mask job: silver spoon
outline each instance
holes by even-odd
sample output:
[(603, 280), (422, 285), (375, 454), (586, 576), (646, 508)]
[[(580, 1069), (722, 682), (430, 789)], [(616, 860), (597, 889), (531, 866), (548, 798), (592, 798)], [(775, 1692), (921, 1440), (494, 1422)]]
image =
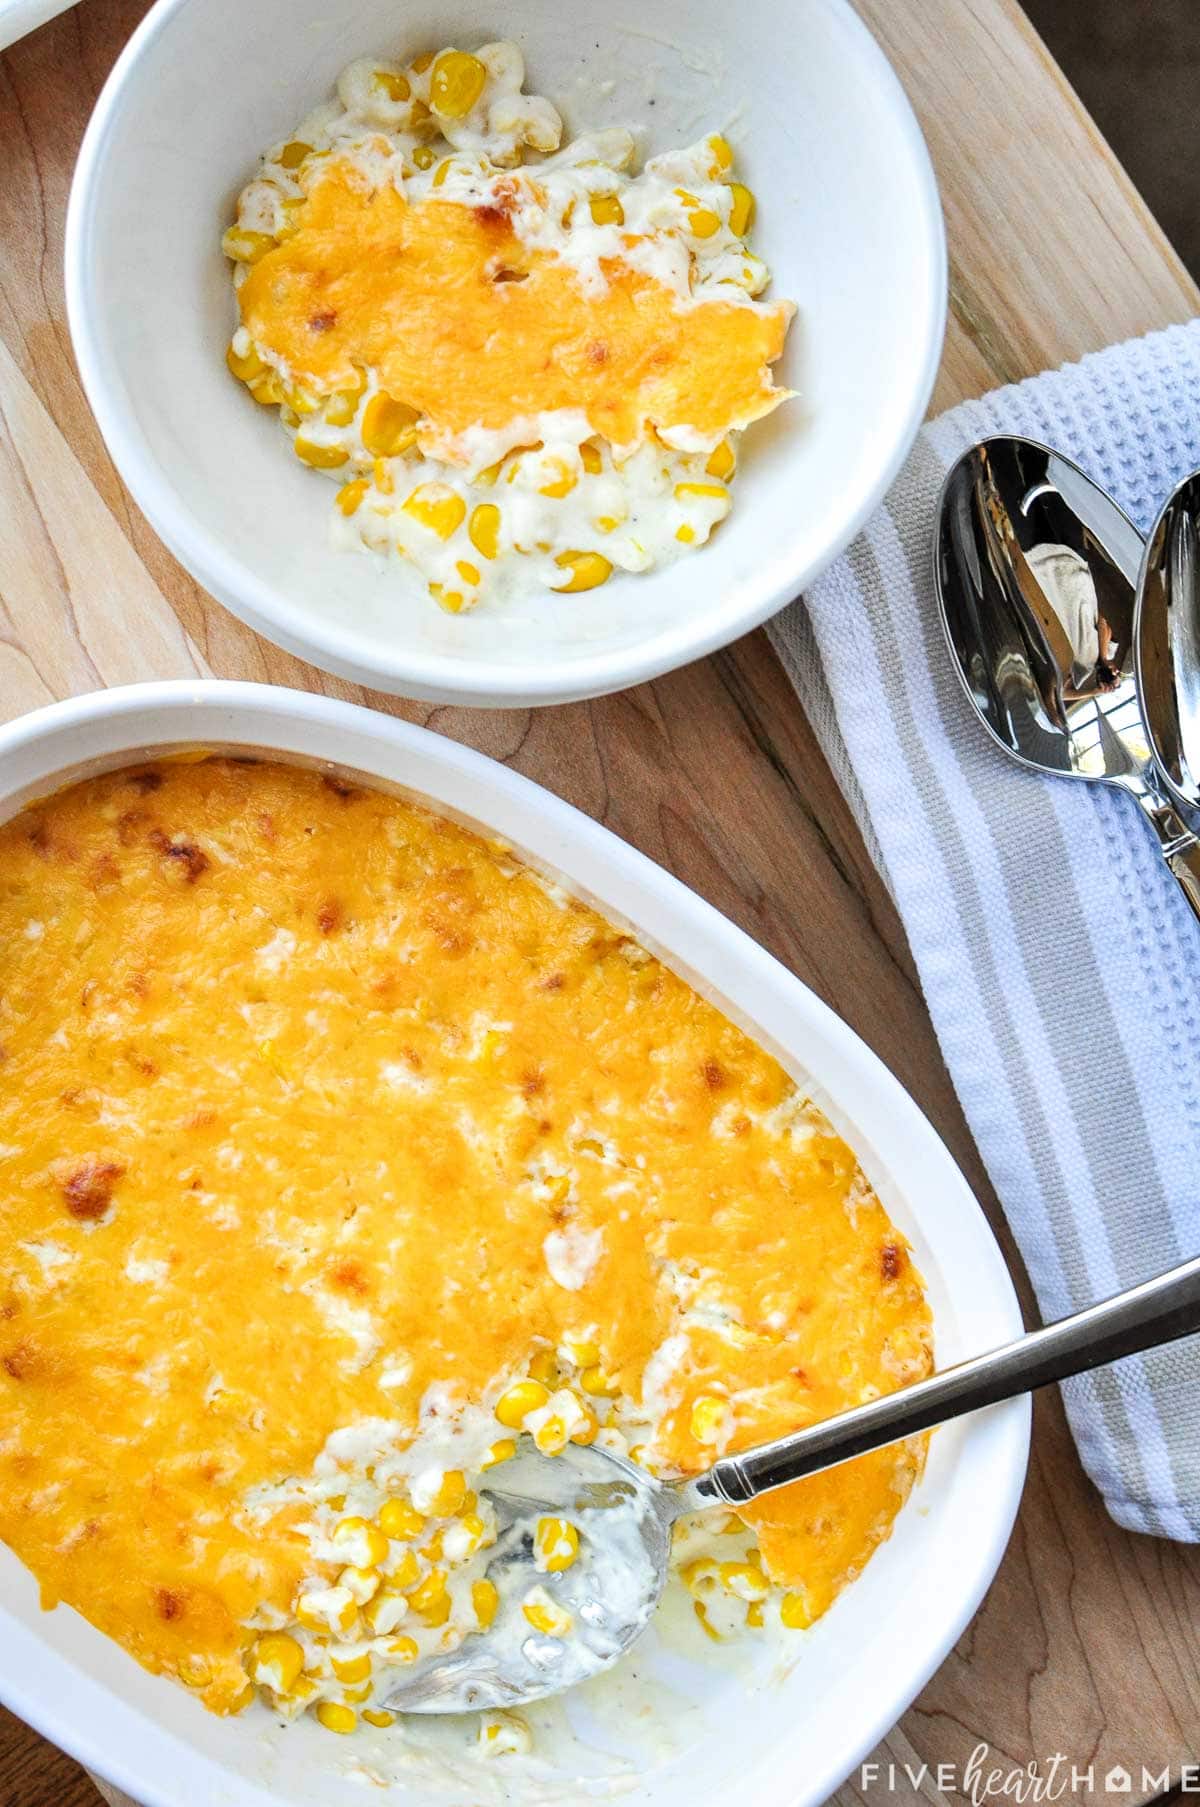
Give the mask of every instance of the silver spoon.
[(1139, 578), (1135, 623), (1135, 664), (1152, 750), (1168, 790), (1184, 809), (1200, 810), (1200, 515), (1200, 473), (1193, 473), (1181, 482), (1164, 505), (1147, 540)]
[(1143, 554), (1142, 538), (1118, 506), (1071, 461), (1030, 440), (997, 436), (966, 452), (947, 475), (940, 502), (935, 549), (935, 580), (939, 604), (955, 667), (982, 721), (998, 744), (1027, 767), (1048, 774), (1117, 784), (1136, 798), (1154, 829), (1165, 860), (1200, 916), (1200, 847), (1182, 797), (1169, 793), (1155, 764), (1139, 701), (1134, 656), (1136, 587)]
[[(503, 1528), (489, 1570), (503, 1602), (490, 1631), (469, 1637), (456, 1650), (408, 1669), (387, 1703), (406, 1713), (448, 1713), (487, 1707), (509, 1707), (566, 1689), (612, 1665), (644, 1632), (666, 1585), (673, 1525), (682, 1515), (720, 1506), (740, 1507), (766, 1492), (942, 1423), (1139, 1351), (1200, 1331), (1200, 1258), (1195, 1258), (1126, 1292), (924, 1380), (766, 1445), (720, 1459), (706, 1473), (676, 1484), (659, 1481), (628, 1460), (598, 1447), (571, 1447), (555, 1459), (531, 1453), (508, 1463), (488, 1491)], [(562, 1574), (544, 1576), (533, 1567), (533, 1526), (543, 1514), (567, 1517), (580, 1529), (580, 1559)], [(533, 1635), (519, 1604), (533, 1585), (540, 1585), (574, 1620), (569, 1636)]]

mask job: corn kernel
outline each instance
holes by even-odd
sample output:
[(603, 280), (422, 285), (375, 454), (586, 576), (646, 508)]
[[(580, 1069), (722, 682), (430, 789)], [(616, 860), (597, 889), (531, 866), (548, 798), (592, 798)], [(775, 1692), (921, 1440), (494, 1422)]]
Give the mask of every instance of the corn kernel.
[(354, 514), (360, 505), (369, 487), (367, 480), (358, 479), (342, 486), (336, 498), (336, 506), (343, 516), (348, 518)]
[(390, 1587), (380, 1590), (364, 1608), (363, 1617), (372, 1634), (376, 1636), (386, 1636), (394, 1632), (407, 1614), (408, 1604), (402, 1595)]
[(690, 1423), (691, 1434), (698, 1442), (708, 1445), (716, 1444), (720, 1439), (729, 1419), (730, 1409), (726, 1400), (709, 1396), (701, 1396), (693, 1404)]
[(348, 1565), (339, 1572), (338, 1585), (347, 1590), (358, 1605), (364, 1605), (374, 1596), (381, 1586), (381, 1579), (376, 1568)]
[(364, 1709), (362, 1717), (371, 1726), (382, 1729), (389, 1727), (394, 1724), (395, 1715), (384, 1709)]
[(618, 197), (614, 194), (594, 194), (589, 197), (589, 208), (593, 222), (599, 226), (610, 225), (622, 225), (624, 221), (623, 207)]
[(376, 69), (372, 78), (373, 85), (381, 90), (393, 102), (400, 103), (410, 98), (412, 88), (406, 77), (400, 72)]
[(487, 78), (487, 68), (478, 58), (457, 50), (449, 50), (442, 54), (434, 65), (430, 83), (430, 103), (434, 111), (447, 118), (460, 119), (470, 113), (482, 94)]
[(331, 1630), (345, 1634), (353, 1628), (358, 1615), (358, 1606), (353, 1594), (345, 1587), (339, 1586), (327, 1590), (311, 1592), (300, 1596), (295, 1609), (295, 1615), (298, 1622), (307, 1629), (327, 1633)]
[(577, 479), (574, 472), (560, 459), (551, 459), (546, 462), (550, 470), (550, 480), (539, 487), (539, 493), (553, 499), (561, 499), (570, 493), (576, 485)]
[(497, 556), (500, 524), (500, 510), (495, 504), (484, 503), (476, 506), (471, 515), (468, 529), (468, 533), (472, 543), (482, 556), (490, 560)]
[(436, 158), (436, 153), (432, 147), (428, 145), (422, 144), (415, 147), (413, 154), (413, 162), (419, 170), (426, 171), (431, 167)]
[(569, 551), (558, 555), (554, 562), (561, 569), (570, 573), (568, 581), (551, 587), (558, 593), (575, 593), (589, 590), (604, 583), (611, 574), (612, 566), (610, 561), (597, 552), (575, 552)]
[(722, 483), (707, 484), (699, 482), (680, 482), (675, 485), (674, 494), (677, 499), (683, 499), (690, 496), (695, 496), (728, 499), (728, 492)]
[(515, 1457), (516, 1453), (516, 1443), (511, 1439), (501, 1439), (491, 1445), (480, 1465), (481, 1469), (485, 1471)]
[(407, 1541), (418, 1537), (425, 1526), (425, 1517), (406, 1501), (395, 1499), (388, 1499), (381, 1508), (377, 1516), (378, 1526), (387, 1538), (399, 1541)]
[(179, 1679), (184, 1685), (193, 1688), (205, 1687), (212, 1679), (211, 1665), (202, 1657), (189, 1655), (182, 1658), (178, 1666)]
[(579, 1384), (584, 1392), (595, 1397), (616, 1397), (620, 1391), (620, 1384), (618, 1379), (610, 1374), (599, 1364), (586, 1367), (580, 1377)]
[(569, 1439), (566, 1425), (563, 1419), (555, 1414), (543, 1421), (532, 1434), (535, 1445), (542, 1454), (553, 1456), (561, 1453)]
[(418, 55), (413, 61), (411, 66), (414, 73), (422, 75), (430, 66), (434, 59), (434, 52), (425, 52)]
[(447, 540), (461, 524), (466, 514), (466, 506), (461, 496), (447, 485), (435, 481), (416, 486), (403, 504), (404, 511), (442, 540)]
[(677, 540), (684, 544), (690, 544), (694, 543), (696, 537), (694, 529), (686, 523), (677, 528), (675, 536)]
[(689, 228), (693, 236), (703, 239), (710, 237), (719, 231), (721, 224), (719, 216), (709, 208), (697, 207), (688, 216)]
[(456, 571), (465, 583), (472, 585), (478, 585), (482, 579), (479, 569), (468, 561), (459, 559), (456, 563)]
[(403, 1589), (411, 1587), (417, 1580), (420, 1572), (416, 1554), (410, 1548), (404, 1552), (388, 1578), (388, 1586)]
[(547, 1388), (536, 1380), (527, 1380), (516, 1384), (501, 1397), (495, 1408), (495, 1416), (501, 1424), (513, 1429), (520, 1429), (529, 1414), (545, 1405), (549, 1397)]
[(721, 1583), (726, 1590), (747, 1601), (761, 1598), (767, 1592), (767, 1582), (760, 1569), (748, 1562), (722, 1562), (718, 1571)]
[(300, 214), (306, 204), (305, 197), (294, 197), (283, 201), (281, 205), (282, 220), (276, 227), (276, 236), (281, 242), (295, 235), (300, 229)]
[(453, 1556), (454, 1561), (464, 1560), (472, 1555), (488, 1541), (495, 1541), (488, 1538), (488, 1527), (478, 1513), (471, 1511), (463, 1516), (458, 1526), (451, 1527), (451, 1536)]
[(597, 517), (595, 524), (598, 530), (605, 533), (611, 533), (621, 524), (617, 518), (610, 516)]
[(324, 411), (324, 417), (329, 424), (338, 427), (350, 426), (356, 416), (365, 381), (357, 389), (334, 392), (327, 400)]
[(379, 391), (368, 403), (364, 411), (361, 432), (364, 446), (373, 456), (384, 457), (398, 456), (415, 443), (418, 412), (408, 404), (395, 399), (385, 391)]
[(235, 226), (225, 232), (222, 239), (222, 250), (227, 257), (236, 262), (248, 264), (254, 264), (275, 247), (277, 242), (272, 235), (248, 230)]
[(298, 385), (284, 386), (284, 398), (287, 404), (297, 415), (306, 416), (316, 412), (320, 404), (319, 398), (311, 392)]
[(293, 442), (294, 453), (300, 460), (315, 469), (336, 469), (348, 462), (349, 455), (345, 448), (337, 445), (323, 445), (297, 435)]
[(736, 458), (732, 444), (728, 439), (724, 439), (714, 448), (705, 465), (706, 472), (724, 483), (734, 474)]
[(558, 1573), (570, 1568), (579, 1557), (579, 1532), (573, 1524), (561, 1517), (541, 1517), (538, 1522), (535, 1535), (535, 1558), (537, 1567), (545, 1572)]
[(732, 200), (729, 218), (730, 229), (736, 237), (743, 238), (753, 223), (756, 210), (756, 202), (752, 191), (740, 182), (733, 182), (729, 184)]
[(589, 474), (600, 474), (603, 467), (601, 451), (594, 441), (584, 441), (579, 448), (579, 454), (584, 470)]
[(495, 1619), (499, 1603), (498, 1590), (490, 1580), (485, 1578), (473, 1582), (471, 1590), (472, 1604), (478, 1624), (485, 1629), (491, 1626)]
[(713, 175), (721, 175), (733, 165), (733, 153), (726, 139), (721, 134), (713, 134), (706, 140), (713, 157), (714, 164)]
[(761, 1628), (764, 1623), (764, 1609), (761, 1601), (753, 1601), (747, 1606), (746, 1617), (746, 1625), (751, 1628)]
[(300, 140), (293, 140), (286, 144), (280, 152), (277, 162), (283, 167), (290, 170), (298, 168), (308, 156), (312, 154), (313, 146)]
[(299, 1642), (286, 1632), (267, 1633), (256, 1642), (253, 1661), (253, 1677), (256, 1683), (270, 1687), (277, 1693), (285, 1694), (291, 1691), (304, 1668), (304, 1651)]
[(447, 1596), (445, 1570), (433, 1569), (409, 1595), (410, 1604), (415, 1611), (423, 1616), (438, 1606)]
[(367, 1680), (371, 1673), (371, 1658), (369, 1652), (363, 1652), (351, 1657), (340, 1657), (336, 1654), (331, 1655), (331, 1665), (336, 1678), (346, 1684), (359, 1684)]
[(461, 1511), (466, 1501), (468, 1491), (464, 1473), (458, 1470), (444, 1471), (440, 1485), (430, 1501), (429, 1511), (433, 1517), (449, 1517)]
[(388, 1540), (382, 1529), (360, 1516), (352, 1516), (340, 1521), (332, 1533), (332, 1543), (355, 1567), (368, 1568), (375, 1567), (385, 1559), (388, 1553)]
[(243, 357), (238, 354), (231, 343), (226, 354), (227, 365), (233, 375), (242, 381), (247, 383), (263, 374), (266, 369), (264, 362), (253, 348)]
[(453, 614), (461, 612), (466, 607), (466, 598), (461, 592), (447, 589), (438, 582), (430, 581), (428, 587), (430, 594), (444, 611)]
[(580, 1446), (588, 1446), (596, 1441), (600, 1428), (599, 1420), (589, 1406), (580, 1405), (584, 1418), (584, 1423), (571, 1431), (570, 1442)]
[(375, 457), (373, 463), (373, 477), (374, 485), (381, 495), (392, 495), (394, 491), (394, 481), (391, 468), (385, 458)]
[(558, 1365), (552, 1350), (539, 1350), (528, 1363), (528, 1371), (531, 1377), (548, 1387), (553, 1387), (558, 1378)]
[(780, 1617), (784, 1626), (789, 1629), (807, 1629), (813, 1621), (804, 1596), (800, 1593), (792, 1592), (784, 1595), (780, 1607)]
[(334, 1702), (323, 1701), (314, 1709), (315, 1716), (323, 1727), (332, 1732), (342, 1735), (350, 1734), (356, 1729), (357, 1716), (352, 1708)]
[(699, 1596), (711, 1591), (718, 1581), (719, 1565), (709, 1557), (699, 1557), (683, 1565), (680, 1571), (681, 1578), (689, 1590), (694, 1595)]
[(434, 173), (431, 185), (435, 189), (443, 186), (455, 161), (452, 157), (446, 157), (438, 166)]
[(498, 1711), (488, 1715), (480, 1724), (477, 1740), (478, 1749), (486, 1756), (499, 1756), (511, 1754), (527, 1754), (532, 1747), (532, 1735), (527, 1725), (515, 1713)]
[(528, 1623), (536, 1630), (548, 1636), (564, 1637), (571, 1631), (573, 1622), (570, 1614), (557, 1603), (541, 1586), (531, 1589), (522, 1605), (522, 1612)]
[(419, 1653), (419, 1647), (415, 1639), (406, 1635), (390, 1640), (384, 1647), (384, 1653), (389, 1661), (405, 1663), (416, 1660)]
[(477, 486), (492, 487), (503, 465), (504, 460), (502, 458), (478, 473), (474, 480)]

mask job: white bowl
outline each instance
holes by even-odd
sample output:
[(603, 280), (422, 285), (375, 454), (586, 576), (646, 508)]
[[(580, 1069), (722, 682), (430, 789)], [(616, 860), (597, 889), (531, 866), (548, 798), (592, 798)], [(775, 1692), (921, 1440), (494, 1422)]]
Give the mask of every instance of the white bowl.
[[(979, 1207), (934, 1131), (896, 1081), (850, 1029), (776, 961), (694, 894), (597, 824), (514, 772), (439, 736), (327, 698), (249, 685), (204, 682), (136, 686), (56, 704), (0, 730), (0, 820), (31, 799), (84, 776), (165, 751), (204, 745), (335, 766), (496, 833), (642, 940), (803, 1078), (852, 1144), (895, 1221), (911, 1239), (934, 1309), (938, 1360), (943, 1366), (1017, 1335), (1021, 1323), (1009, 1276)], [(969, 1622), (1003, 1554), (1020, 1495), (1028, 1445), (1029, 1404), (1022, 1399), (936, 1432), (925, 1476), (866, 1570), (810, 1632), (797, 1636), (791, 1673), (673, 1672), (674, 1685), (700, 1689), (707, 1706), (682, 1729), (682, 1751), (620, 1796), (634, 1807), (692, 1807), (699, 1801), (742, 1799), (761, 1807), (807, 1807), (822, 1802), (905, 1709)], [(349, 1745), (305, 1721), (264, 1740), (271, 1721), (256, 1708), (234, 1721), (211, 1718), (185, 1691), (147, 1673), (71, 1611), (39, 1612), (35, 1583), (13, 1556), (0, 1548), (0, 1698), (49, 1737), (150, 1807), (361, 1807), (364, 1786), (343, 1773)], [(400, 1807), (443, 1799), (426, 1789), (401, 1786), (386, 1797)]]
[(74, 0), (0, 0), (0, 50), (4, 49), (66, 9)]
[[(790, 600), (853, 538), (896, 474), (924, 414), (938, 362), (945, 318), (945, 246), (936, 186), (920, 131), (891, 67), (845, 0), (813, 0), (782, 10), (774, 0), (636, 0), (620, 22), (587, 0), (431, 0), (399, 7), (392, 0), (159, 0), (128, 44), (100, 98), (80, 154), (67, 222), (66, 273), (70, 330), (86, 390), (119, 472), (162, 539), (207, 590), (265, 636), (328, 670), (386, 691), (466, 705), (559, 702), (621, 688), (693, 659), (749, 630)], [(435, 608), (412, 571), (331, 547), (331, 486), (297, 463), (269, 411), (253, 407), (223, 365), (235, 313), (219, 235), (263, 148), (289, 133), (353, 57), (477, 43), (503, 34), (525, 50), (531, 89), (559, 102), (571, 131), (603, 123), (645, 125), (648, 152), (726, 127), (760, 205), (753, 243), (774, 270), (773, 294), (794, 297), (801, 309), (778, 374), (800, 394), (747, 436), (731, 517), (710, 546), (653, 575), (617, 578), (586, 595), (551, 595), (454, 618)]]

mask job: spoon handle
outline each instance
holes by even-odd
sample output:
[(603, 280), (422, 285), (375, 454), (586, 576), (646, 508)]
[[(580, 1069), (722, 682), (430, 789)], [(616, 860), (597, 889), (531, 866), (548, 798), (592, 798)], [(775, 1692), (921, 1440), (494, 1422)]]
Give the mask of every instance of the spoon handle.
[(1176, 879), (1195, 914), (1200, 918), (1200, 844), (1190, 837), (1187, 841), (1174, 848), (1164, 848), (1166, 863)]
[(710, 1470), (680, 1489), (685, 1511), (721, 1503), (740, 1505), (778, 1487), (968, 1413), (1200, 1330), (1200, 1258), (1195, 1258), (1123, 1293), (926, 1379), (768, 1444), (720, 1459)]
[(1191, 825), (1173, 801), (1162, 795), (1160, 788), (1148, 785), (1137, 790), (1138, 799), (1157, 835), (1163, 857), (1196, 915), (1200, 919), (1200, 842)]

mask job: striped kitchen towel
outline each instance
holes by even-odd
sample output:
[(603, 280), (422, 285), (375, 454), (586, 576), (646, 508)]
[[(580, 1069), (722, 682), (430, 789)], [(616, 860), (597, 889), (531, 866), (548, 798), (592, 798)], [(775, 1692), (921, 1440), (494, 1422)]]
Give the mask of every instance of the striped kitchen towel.
[[(1200, 930), (1165, 866), (1135, 800), (1111, 790), (1027, 774), (987, 740), (950, 666), (933, 593), (931, 551), (938, 488), (950, 463), (973, 440), (1000, 431), (1028, 435), (1072, 455), (1146, 530), (1172, 485), (1200, 462), (1200, 321), (1124, 345), (961, 406), (927, 426), (881, 510), (846, 555), (770, 628), (773, 639), (901, 913), (943, 1054), (977, 1143), (1025, 1258), (1046, 1320), (1088, 1304), (1200, 1251)], [(1071, 1424), (1086, 1466), (1118, 1523), (1135, 1530), (1200, 1542), (1200, 1337), (1071, 1381), (1064, 1389)]]

